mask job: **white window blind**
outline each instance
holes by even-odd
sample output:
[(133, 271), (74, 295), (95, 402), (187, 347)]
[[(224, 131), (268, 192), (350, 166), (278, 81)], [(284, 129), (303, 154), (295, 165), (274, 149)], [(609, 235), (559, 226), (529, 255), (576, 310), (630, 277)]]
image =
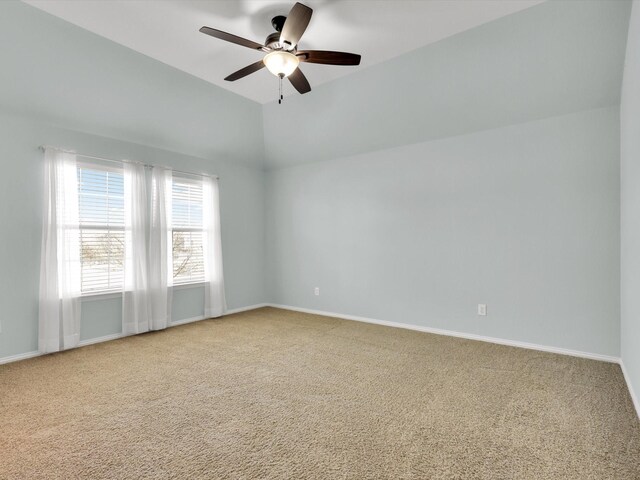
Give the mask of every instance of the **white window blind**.
[(124, 182), (123, 170), (94, 164), (78, 162), (78, 197), (80, 232), (81, 280), (81, 291), (83, 295), (123, 290), (123, 280), (125, 247)]
[(173, 176), (172, 188), (172, 234), (173, 284), (199, 283), (205, 280), (203, 248), (203, 189), (201, 180)]

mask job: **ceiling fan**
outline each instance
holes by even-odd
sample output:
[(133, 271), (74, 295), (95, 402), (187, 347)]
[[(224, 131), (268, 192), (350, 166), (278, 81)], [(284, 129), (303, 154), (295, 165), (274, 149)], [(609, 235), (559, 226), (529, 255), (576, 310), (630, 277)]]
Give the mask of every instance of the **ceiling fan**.
[(287, 77), (296, 90), (302, 94), (309, 92), (311, 88), (309, 82), (298, 66), (300, 62), (314, 63), (318, 64), (352, 66), (359, 65), (361, 56), (357, 54), (331, 51), (311, 50), (297, 50), (298, 44), (310, 21), (313, 10), (300, 3), (296, 3), (290, 11), (288, 17), (282, 16), (277, 16), (272, 19), (272, 25), (276, 31), (266, 38), (264, 45), (235, 35), (205, 26), (200, 28), (200, 32), (223, 40), (266, 53), (264, 58), (231, 74), (224, 79), (228, 81), (235, 81), (259, 70), (266, 66), (269, 71), (280, 78), (280, 93), (279, 104), (282, 100), (282, 79)]

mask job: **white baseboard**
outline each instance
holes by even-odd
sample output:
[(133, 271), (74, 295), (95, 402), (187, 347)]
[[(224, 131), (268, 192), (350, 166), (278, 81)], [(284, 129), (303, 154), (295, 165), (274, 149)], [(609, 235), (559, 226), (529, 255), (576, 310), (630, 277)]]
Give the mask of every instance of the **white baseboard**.
[(36, 357), (42, 354), (38, 351), (29, 352), (13, 355), (0, 358), (0, 364), (4, 364), (18, 361)]
[(81, 347), (94, 344), (117, 339), (124, 337), (125, 335), (121, 333), (107, 335), (105, 336), (92, 338), (80, 341), (77, 347)]
[[(0, 358), (0, 364), (5, 364), (37, 357), (45, 354), (38, 351), (29, 352)], [(82, 347), (94, 344), (117, 339), (122, 337), (125, 335), (119, 333), (83, 340), (81, 340), (78, 344), (76, 348)]]
[[(261, 303), (239, 308), (227, 310), (223, 315), (224, 316), (242, 312), (256, 309), (264, 307), (270, 305), (265, 303)], [(179, 320), (170, 323), (169, 327), (178, 326), (207, 319), (211, 317), (209, 317), (203, 315), (197, 316)]]
[(632, 384), (624, 363), (622, 359), (620, 361), (620, 366), (625, 380), (638, 417), (640, 419), (640, 402), (638, 397), (636, 394)]
[(259, 303), (261, 304), (256, 304), (244, 307), (237, 308), (228, 310), (223, 314), (225, 315), (229, 315), (238, 313), (252, 310), (269, 306), (271, 306), (271, 304), (267, 303)]
[(169, 328), (175, 326), (182, 325), (206, 319), (208, 317), (202, 316), (195, 316), (197, 317), (192, 317), (175, 321), (170, 323), (168, 326)]
[(271, 307), (337, 318), (362, 322), (435, 334), (455, 337), (497, 344), (554, 353), (596, 360), (614, 363), (620, 363), (619, 357), (548, 346), (518, 341), (485, 336), (474, 334), (442, 329), (390, 321), (380, 320), (357, 316), (290, 306), (288, 305), (270, 304)]

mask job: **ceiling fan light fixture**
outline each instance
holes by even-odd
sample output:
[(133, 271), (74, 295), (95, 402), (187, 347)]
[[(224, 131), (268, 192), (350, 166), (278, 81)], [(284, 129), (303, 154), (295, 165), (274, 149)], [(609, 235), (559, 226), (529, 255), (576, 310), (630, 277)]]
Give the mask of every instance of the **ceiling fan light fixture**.
[(268, 53), (263, 59), (264, 64), (271, 73), (277, 76), (287, 77), (293, 73), (300, 63), (300, 59), (295, 55), (286, 51), (279, 50)]
[(227, 76), (224, 80), (232, 82), (241, 79), (266, 67), (273, 74), (279, 78), (280, 92), (279, 103), (283, 102), (282, 87), (283, 80), (285, 76), (298, 93), (303, 94), (310, 92), (311, 87), (303, 72), (298, 67), (301, 62), (325, 65), (350, 65), (354, 66), (360, 64), (360, 55), (344, 52), (317, 50), (298, 51), (300, 40), (310, 22), (313, 10), (307, 6), (297, 2), (291, 9), (286, 17), (280, 14), (272, 19), (272, 25), (276, 31), (267, 36), (266, 41), (262, 44), (219, 30), (206, 26), (200, 27), (200, 32), (219, 39), (257, 51), (266, 53), (262, 60), (257, 61)]

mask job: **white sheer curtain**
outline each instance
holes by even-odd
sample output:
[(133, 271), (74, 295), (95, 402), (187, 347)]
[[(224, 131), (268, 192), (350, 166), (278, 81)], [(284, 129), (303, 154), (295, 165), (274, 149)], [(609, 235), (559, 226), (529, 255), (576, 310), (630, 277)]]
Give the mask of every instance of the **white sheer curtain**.
[(222, 316), (226, 310), (223, 273), (221, 237), (218, 179), (206, 176), (203, 177), (203, 247), (205, 278), (205, 302), (204, 313), (206, 318)]
[(152, 185), (151, 220), (149, 244), (149, 285), (151, 320), (150, 329), (155, 330), (165, 329), (170, 324), (172, 304), (172, 280), (173, 276), (169, 274), (172, 268), (171, 233), (170, 229), (172, 212), (172, 171), (162, 167), (152, 167)]
[(125, 222), (125, 249), (123, 295), (122, 304), (123, 309), (122, 318), (122, 330), (125, 335), (141, 333), (149, 330), (149, 305), (147, 281), (147, 261), (146, 234), (148, 222), (148, 214), (146, 179), (144, 164), (124, 162), (124, 200)]
[(75, 155), (55, 149), (46, 148), (44, 157), (44, 189), (42, 245), (39, 298), (39, 323), (38, 344), (40, 352), (47, 353), (75, 347), (79, 343), (80, 329), (80, 316), (81, 274), (80, 253), (77, 168)]

